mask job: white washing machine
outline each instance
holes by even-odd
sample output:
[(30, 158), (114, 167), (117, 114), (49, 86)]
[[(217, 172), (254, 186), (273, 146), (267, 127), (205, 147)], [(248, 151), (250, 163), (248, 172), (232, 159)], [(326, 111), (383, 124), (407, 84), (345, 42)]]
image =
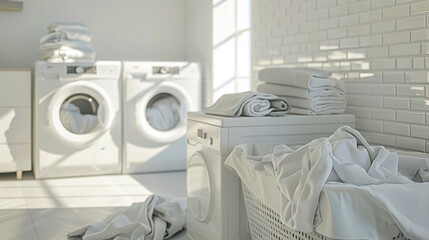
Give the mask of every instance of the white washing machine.
[(248, 224), (246, 211), (241, 188), (239, 178), (224, 166), (224, 162), (235, 145), (243, 143), (267, 143), (295, 145), (305, 144), (316, 138), (328, 136), (341, 126), (347, 125), (355, 128), (355, 116), (349, 114), (314, 116), (290, 115), (282, 117), (263, 117), (257, 118), (245, 117), (235, 118), (207, 115), (200, 112), (188, 113), (187, 128), (187, 194), (188, 200), (187, 229), (188, 239), (199, 240), (246, 240), (251, 239)]
[(200, 64), (187, 62), (123, 62), (123, 68), (124, 90), (123, 94), (124, 120), (123, 136), (124, 144), (123, 162), (124, 160), (123, 172), (128, 173), (186, 170), (186, 111), (200, 111), (202, 102), (201, 91), (201, 69)]
[(120, 94), (121, 90), (121, 62), (71, 63), (49, 63), (40, 61), (36, 62), (34, 71), (33, 100), (33, 155), (34, 173), (36, 178), (46, 178), (121, 173), (121, 155), (122, 151), (121, 130)]

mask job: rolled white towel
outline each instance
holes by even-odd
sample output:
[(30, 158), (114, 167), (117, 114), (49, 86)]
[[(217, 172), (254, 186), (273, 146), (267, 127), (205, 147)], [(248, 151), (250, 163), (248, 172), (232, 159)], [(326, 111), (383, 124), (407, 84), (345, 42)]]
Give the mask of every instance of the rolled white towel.
[(243, 93), (227, 94), (221, 96), (216, 102), (216, 103), (209, 107), (204, 109), (203, 111), (208, 114), (226, 116), (234, 117), (245, 116), (253, 117), (270, 116), (275, 116), (284, 115), (288, 113), (290, 109), (290, 106), (286, 99), (269, 94), (262, 93), (248, 92), (241, 92)]
[(346, 92), (338, 89), (339, 88), (332, 87), (314, 88), (311, 90), (304, 88), (282, 85), (278, 84), (264, 83), (257, 87), (257, 91), (260, 92), (267, 93), (280, 96), (288, 96), (311, 99), (317, 97), (333, 96), (340, 97), (344, 97)]
[(62, 39), (60, 40), (55, 42), (51, 42), (43, 43), (39, 48), (39, 50), (44, 51), (58, 49), (64, 46), (80, 49), (91, 49), (92, 46), (90, 42), (75, 40), (72, 41), (68, 40)]
[(317, 112), (320, 111), (326, 111), (332, 109), (345, 109), (346, 107), (346, 99), (342, 97), (318, 97), (311, 99), (299, 98), (286, 96), (282, 96), (284, 97), (288, 100), (292, 107), (297, 107), (312, 110)]

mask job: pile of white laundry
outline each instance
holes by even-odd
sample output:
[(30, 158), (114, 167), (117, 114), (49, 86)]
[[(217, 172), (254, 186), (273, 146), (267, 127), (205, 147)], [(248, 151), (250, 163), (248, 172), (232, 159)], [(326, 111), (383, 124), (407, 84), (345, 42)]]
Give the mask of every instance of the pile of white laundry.
[(96, 115), (88, 114), (82, 114), (77, 106), (71, 103), (69, 104), (62, 104), (60, 111), (60, 118), (63, 125), (67, 130), (73, 133), (78, 134), (85, 134), (91, 132), (98, 125), (99, 121)]
[(341, 82), (330, 77), (333, 73), (309, 68), (270, 68), (259, 71), (259, 80), (265, 83), (258, 86), (257, 91), (286, 97), (292, 107), (290, 113), (308, 115), (318, 115), (338, 113), (343, 113), (346, 107), (345, 88)]
[(86, 25), (79, 23), (54, 23), (47, 27), (48, 34), (40, 38), (40, 49), (42, 53), (42, 59), (51, 62), (93, 62), (95, 58), (95, 54), (91, 44), (91, 33)]
[(180, 122), (184, 122), (186, 117), (186, 105), (179, 103), (175, 97), (169, 96), (170, 97), (165, 97), (158, 100), (154, 102), (151, 106), (147, 108), (146, 117), (151, 125), (158, 130), (163, 131), (167, 131), (173, 129)]

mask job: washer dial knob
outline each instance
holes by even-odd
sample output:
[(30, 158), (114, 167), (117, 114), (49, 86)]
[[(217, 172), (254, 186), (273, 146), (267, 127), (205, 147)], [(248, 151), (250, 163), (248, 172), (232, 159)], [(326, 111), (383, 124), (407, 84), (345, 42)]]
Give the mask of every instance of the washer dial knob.
[(161, 75), (162, 74), (166, 74), (169, 73), (169, 68), (167, 67), (161, 67), (160, 70)]
[(76, 71), (77, 74), (81, 74), (85, 72), (85, 69), (82, 67), (76, 67), (75, 71)]

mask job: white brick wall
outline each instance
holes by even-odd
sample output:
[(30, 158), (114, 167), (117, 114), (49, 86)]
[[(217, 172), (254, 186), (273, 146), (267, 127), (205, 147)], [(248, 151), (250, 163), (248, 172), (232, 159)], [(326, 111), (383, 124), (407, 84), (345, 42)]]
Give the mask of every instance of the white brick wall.
[(414, 150), (429, 152), (429, 0), (309, 0), (305, 1), (293, 0), (252, 0), (252, 26), (254, 26), (252, 34), (253, 88), (257, 85), (257, 70), (268, 67), (311, 67), (332, 71), (344, 80), (348, 89), (348, 103), (347, 112), (357, 115), (357, 128), (373, 143)]

